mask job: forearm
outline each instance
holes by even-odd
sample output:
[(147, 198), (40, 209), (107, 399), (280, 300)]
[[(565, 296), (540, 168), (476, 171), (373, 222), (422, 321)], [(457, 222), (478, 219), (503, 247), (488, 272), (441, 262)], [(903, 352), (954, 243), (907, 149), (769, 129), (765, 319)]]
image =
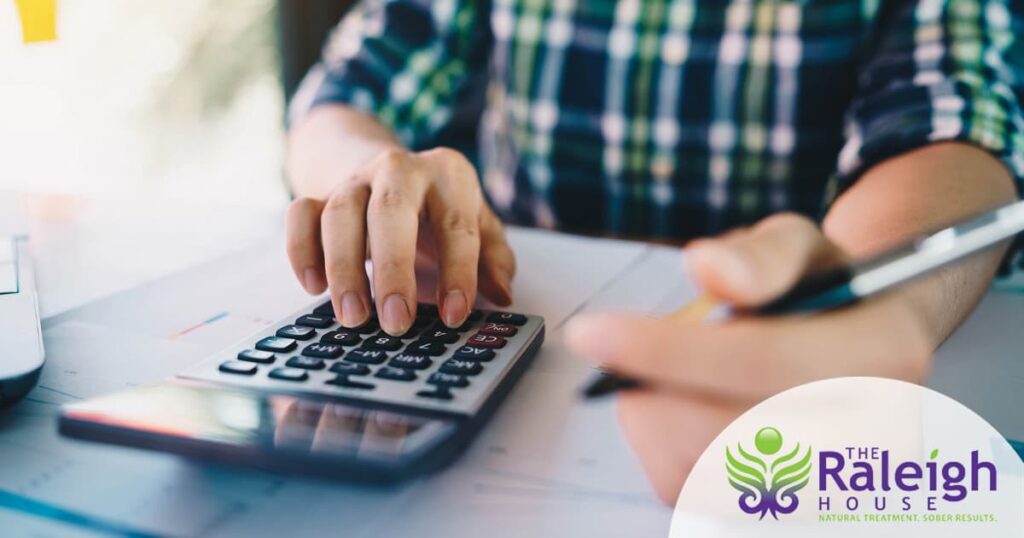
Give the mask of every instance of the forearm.
[[(892, 247), (923, 232), (945, 226), (958, 220), (1013, 201), (1015, 197), (1015, 188), (1009, 172), (991, 155), (975, 147), (957, 143), (944, 143), (929, 146), (884, 162), (867, 171), (851, 188), (840, 196), (826, 217), (823, 226), (826, 235), (854, 258)], [(936, 348), (948, 336), (975, 306), (985, 292), (1005, 251), (1005, 246), (982, 254), (901, 290), (918, 315)]]
[(400, 144), (392, 131), (371, 116), (342, 105), (323, 105), (315, 108), (289, 129), (286, 159), (286, 173), (296, 196), (325, 199), (340, 179), (348, 178), (362, 165), (385, 149), (400, 147)]

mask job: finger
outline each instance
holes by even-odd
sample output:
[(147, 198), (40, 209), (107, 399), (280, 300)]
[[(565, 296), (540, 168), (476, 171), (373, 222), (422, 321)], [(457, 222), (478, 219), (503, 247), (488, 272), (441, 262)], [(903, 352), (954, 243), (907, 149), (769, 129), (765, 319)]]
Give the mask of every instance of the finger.
[(444, 323), (450, 327), (459, 327), (468, 316), (476, 295), (478, 263), (480, 253), (479, 206), (481, 197), (475, 177), (441, 177), (428, 192), (426, 198), (429, 220), (437, 250), (439, 274), (438, 303)]
[(746, 233), (733, 233), (719, 239), (701, 240), (691, 243), (687, 251), (687, 260), (693, 275), (702, 289), (719, 299), (739, 306), (752, 306), (764, 303), (780, 295), (794, 285), (798, 279), (810, 269), (843, 260), (841, 252), (827, 240), (814, 223), (805, 218), (790, 213), (767, 218)]
[(321, 217), (321, 231), (327, 280), (336, 317), (341, 325), (352, 328), (364, 324), (370, 316), (370, 296), (365, 267), (366, 251), (366, 217), (369, 189), (366, 185), (352, 181), (339, 186), (328, 200)]
[(324, 269), (323, 251), (321, 246), (320, 217), (325, 204), (321, 201), (309, 198), (298, 198), (290, 204), (286, 216), (286, 249), (293, 271), (306, 291), (315, 295), (323, 292), (327, 285)]
[(516, 271), (515, 256), (507, 241), (505, 230), (497, 216), (487, 206), (481, 211), (480, 224), (481, 247), (478, 272), (479, 276), (479, 285), (481, 293), (493, 302), (501, 306), (508, 306), (512, 303), (511, 283)]
[(571, 349), (615, 371), (643, 380), (652, 385), (681, 390), (697, 390), (743, 400), (758, 400), (791, 387), (817, 380), (843, 376), (880, 376), (919, 382), (924, 377), (933, 347), (925, 329), (903, 301), (887, 296), (849, 308), (807, 317), (749, 318), (713, 325), (689, 325), (628, 315), (603, 314), (574, 320), (566, 327), (566, 342)]
[(416, 303), (415, 262), (420, 210), (425, 194), (426, 180), (416, 171), (407, 166), (398, 156), (386, 156), (377, 170), (367, 208), (367, 228), (373, 265), (373, 284), (378, 313), (382, 329), (392, 335), (403, 335), (412, 324)]

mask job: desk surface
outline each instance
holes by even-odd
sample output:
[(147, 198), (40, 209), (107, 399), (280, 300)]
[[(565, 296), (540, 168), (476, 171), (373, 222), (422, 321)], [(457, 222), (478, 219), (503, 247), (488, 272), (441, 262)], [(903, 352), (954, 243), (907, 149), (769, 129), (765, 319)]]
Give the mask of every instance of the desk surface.
[[(251, 313), (245, 319), (179, 338), (161, 326), (141, 325), (130, 310), (173, 289), (197, 289), (205, 278), (229, 271), (239, 256), (263, 268), (246, 278), (278, 282), (264, 290), (278, 309), (307, 300), (290, 277), (280, 244), (281, 212), (178, 206), (140, 209), (129, 202), (98, 201), (34, 198), (30, 215), (50, 362), (40, 391), (0, 422), (0, 448), (7, 462), (0, 470), (0, 527), (29, 529), (42, 535), (124, 528), (157, 534), (266, 535), (300, 529), (334, 531), (343, 523), (347, 536), (385, 536), (411, 525), (423, 536), (508, 536), (551, 534), (570, 536), (666, 535), (671, 512), (654, 499), (615, 424), (611, 404), (579, 405), (574, 395), (588, 368), (564, 356), (559, 329), (569, 316), (610, 306), (668, 311), (694, 292), (679, 273), (679, 255), (670, 249), (622, 242), (577, 239), (517, 230), (513, 238), (523, 270), (515, 285), (518, 309), (544, 314), (551, 330), (543, 354), (466, 457), (442, 475), (394, 489), (377, 490), (196, 465), (160, 455), (73, 443), (54, 437), (53, 403), (170, 375), (249, 330), (265, 316), (250, 304), (233, 305)], [(1024, 367), (1007, 353), (1006, 334), (1022, 339), (1014, 330), (999, 332), (1024, 314), (1024, 295), (1011, 291), (991, 295), (963, 329), (940, 352), (932, 385), (979, 411), (999, 429), (1024, 431), (1019, 418), (1007, 413), (1024, 383)], [(142, 350), (157, 361), (130, 379), (92, 378), (75, 382), (59, 376), (82, 366), (82, 356), (95, 371), (123, 367), (125, 357), (103, 351), (115, 327), (132, 327), (162, 335), (159, 340), (134, 339), (123, 344), (122, 354)], [(219, 310), (224, 299), (204, 292), (180, 303), (181, 316), (166, 318), (166, 327), (187, 327), (194, 317)], [(1010, 369), (995, 388), (987, 378), (971, 375), (984, 355), (993, 355)], [(99, 519), (98, 527), (69, 527), (58, 518), (40, 516), (55, 508)], [(13, 495), (18, 502), (40, 503), (37, 510), (12, 510), (4, 495)], [(578, 271), (579, 259), (600, 255), (599, 270)], [(80, 309), (86, 303), (142, 284), (141, 292), (124, 293)], [(202, 270), (179, 272), (206, 262)]]

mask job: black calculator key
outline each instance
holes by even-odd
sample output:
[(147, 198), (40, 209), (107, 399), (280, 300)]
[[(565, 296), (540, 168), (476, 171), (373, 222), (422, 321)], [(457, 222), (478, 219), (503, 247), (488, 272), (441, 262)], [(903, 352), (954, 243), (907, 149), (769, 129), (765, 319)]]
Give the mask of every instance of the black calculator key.
[(499, 323), (487, 322), (478, 330), (482, 334), (505, 337), (509, 337), (514, 336), (517, 332), (517, 328), (512, 325)]
[(312, 357), (300, 356), (296, 356), (291, 358), (286, 362), (286, 366), (294, 368), (299, 368), (309, 370), (320, 370), (325, 368), (326, 364), (322, 359)]
[[(409, 329), (404, 333), (395, 337), (404, 340), (412, 339), (419, 335), (421, 328), (417, 328), (414, 326)], [(382, 333), (382, 335), (386, 335), (386, 333)]]
[(425, 316), (417, 316), (413, 323), (410, 330), (421, 330), (428, 326), (432, 325), (436, 320), (433, 318)]
[(249, 363), (237, 361), (228, 361), (223, 363), (219, 367), (219, 371), (227, 373), (245, 375), (252, 375), (256, 373), (258, 369), (256, 365)]
[(450, 329), (439, 323), (426, 331), (421, 336), (421, 340), (425, 340), (450, 344), (455, 343), (461, 336), (456, 330)]
[(434, 390), (427, 390), (419, 391), (415, 394), (420, 397), (442, 400), (450, 400), (454, 398), (450, 390), (446, 387), (439, 386)]
[(418, 370), (429, 368), (432, 364), (432, 360), (428, 356), (405, 353), (400, 353), (391, 358), (388, 364), (395, 367)]
[(427, 383), (440, 386), (451, 387), (464, 387), (468, 386), (469, 382), (465, 376), (440, 372), (435, 372), (428, 377)]
[(296, 341), (290, 338), (285, 338), (273, 336), (264, 338), (255, 344), (256, 349), (271, 352), (286, 352), (290, 351), (296, 347)]
[(295, 339), (298, 340), (307, 340), (316, 335), (315, 329), (309, 327), (305, 327), (297, 325), (288, 325), (277, 330), (276, 336)]
[(440, 372), (449, 374), (473, 376), (480, 373), (483, 369), (482, 365), (476, 361), (456, 359), (450, 359), (443, 363), (439, 369)]
[(493, 349), (479, 346), (465, 345), (456, 350), (454, 354), (454, 358), (466, 360), (485, 361), (490, 361), (497, 355)]
[(421, 340), (409, 344), (406, 348), (405, 352), (412, 354), (416, 354), (432, 356), (438, 356), (444, 353), (447, 347), (443, 344), (444, 343)]
[(310, 315), (305, 315), (298, 318), (295, 323), (297, 325), (319, 329), (323, 329), (327, 328), (333, 324), (333, 318), (329, 316), (324, 316), (312, 314)]
[(337, 377), (331, 380), (327, 381), (327, 383), (341, 387), (348, 388), (353, 388), (367, 390), (371, 390), (375, 388), (373, 384), (364, 382), (351, 380), (347, 374), (339, 374)]
[(421, 303), (417, 305), (417, 317), (428, 317), (437, 318), (439, 314), (438, 308), (436, 304)]
[(350, 351), (344, 360), (364, 364), (382, 364), (387, 358), (387, 353), (381, 350), (365, 349), (361, 348)]
[(237, 356), (238, 360), (264, 364), (274, 363), (275, 355), (272, 353), (267, 351), (253, 350), (248, 349), (240, 352)]
[(411, 370), (397, 367), (387, 366), (383, 366), (377, 370), (375, 377), (386, 379), (401, 381), (412, 381), (416, 379), (416, 374)]
[(350, 329), (360, 334), (371, 334), (378, 331), (380, 327), (378, 323), (375, 319), (371, 319), (362, 325), (356, 328)]
[(519, 314), (504, 312), (492, 312), (487, 318), (487, 322), (510, 324), (518, 326), (521, 326), (525, 324), (527, 320), (526, 316)]
[(340, 329), (340, 330), (328, 332), (321, 339), (321, 343), (338, 344), (344, 346), (350, 346), (355, 345), (361, 342), (361, 338), (357, 332), (347, 329)]
[(385, 333), (379, 333), (371, 337), (370, 337), (364, 342), (363, 347), (370, 349), (376, 349), (388, 351), (397, 351), (402, 345), (401, 338), (391, 336)]
[(328, 301), (316, 307), (313, 311), (313, 315), (323, 316), (327, 316), (334, 317), (334, 310), (331, 301)]
[(466, 343), (469, 345), (482, 347), (495, 348), (500, 348), (504, 346), (506, 342), (502, 337), (477, 333), (468, 339)]
[(471, 322), (473, 323), (477, 322), (481, 320), (483, 316), (483, 312), (479, 310), (472, 310), (467, 318), (467, 322)]
[(306, 346), (302, 352), (304, 356), (328, 359), (338, 359), (343, 353), (343, 349), (340, 344), (322, 343), (314, 343)]
[(283, 367), (285, 368), (275, 368), (269, 373), (269, 377), (274, 379), (290, 381), (304, 381), (308, 379), (308, 373), (303, 369)]
[(329, 370), (334, 373), (357, 376), (368, 375), (371, 371), (369, 367), (363, 364), (359, 364), (341, 361), (342, 362), (337, 362), (332, 365)]

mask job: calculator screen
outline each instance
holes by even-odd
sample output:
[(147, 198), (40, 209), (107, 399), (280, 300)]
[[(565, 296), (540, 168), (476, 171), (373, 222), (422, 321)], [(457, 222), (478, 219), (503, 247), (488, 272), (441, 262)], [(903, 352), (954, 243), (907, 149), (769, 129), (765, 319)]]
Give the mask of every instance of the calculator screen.
[(400, 461), (421, 453), (451, 434), (456, 427), (453, 421), (365, 408), (337, 402), (302, 398), (294, 396), (172, 384), (166, 384), (122, 392), (71, 406), (65, 410), (65, 417), (78, 421), (130, 430), (163, 438), (186, 439), (292, 455), (311, 455), (350, 460)]

